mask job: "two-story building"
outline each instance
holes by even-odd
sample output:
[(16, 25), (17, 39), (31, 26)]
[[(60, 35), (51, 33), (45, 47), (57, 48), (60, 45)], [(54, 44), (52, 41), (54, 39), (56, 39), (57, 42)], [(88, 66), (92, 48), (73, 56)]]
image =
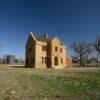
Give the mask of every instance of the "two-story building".
[(66, 62), (66, 48), (65, 46), (59, 38), (55, 36), (56, 37), (48, 37), (48, 35), (47, 34), (43, 35), (34, 34), (31, 32), (30, 32), (26, 45), (26, 59), (25, 64), (26, 62), (26, 67), (42, 68), (64, 68), (66, 65), (67, 67)]

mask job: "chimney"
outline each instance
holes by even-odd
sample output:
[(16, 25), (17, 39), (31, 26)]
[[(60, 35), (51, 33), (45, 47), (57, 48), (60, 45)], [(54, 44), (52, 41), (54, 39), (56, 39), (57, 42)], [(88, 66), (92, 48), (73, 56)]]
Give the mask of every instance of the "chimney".
[(47, 38), (48, 38), (48, 34), (44, 34), (44, 37)]

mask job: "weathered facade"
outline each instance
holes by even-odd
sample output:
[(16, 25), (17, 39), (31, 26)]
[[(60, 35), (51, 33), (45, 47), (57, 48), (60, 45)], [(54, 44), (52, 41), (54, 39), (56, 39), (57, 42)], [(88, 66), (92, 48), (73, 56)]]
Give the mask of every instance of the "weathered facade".
[(58, 37), (55, 37), (49, 38), (47, 34), (46, 34), (42, 36), (34, 34), (31, 32), (30, 32), (26, 45), (26, 57), (25, 64), (26, 62), (26, 67), (42, 68), (64, 68), (66, 65), (66, 48), (65, 46)]

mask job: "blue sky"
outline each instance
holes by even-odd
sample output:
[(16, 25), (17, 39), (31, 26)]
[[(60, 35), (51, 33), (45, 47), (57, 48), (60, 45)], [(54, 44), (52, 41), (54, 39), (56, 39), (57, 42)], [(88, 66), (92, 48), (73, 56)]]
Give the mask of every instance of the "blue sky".
[[(89, 42), (93, 42), (98, 35), (100, 35), (100, 0), (0, 0), (0, 41), (2, 44), (3, 45), (1, 51), (0, 50), (0, 55), (8, 54), (12, 54), (17, 55), (15, 56), (19, 58), (25, 55), (25, 45), (28, 35), (28, 33), (32, 31), (32, 32), (42, 34), (48, 33), (51, 36), (57, 35), (67, 46), (69, 45), (75, 41), (85, 40)], [(69, 55), (72, 55), (72, 51), (69, 47)]]

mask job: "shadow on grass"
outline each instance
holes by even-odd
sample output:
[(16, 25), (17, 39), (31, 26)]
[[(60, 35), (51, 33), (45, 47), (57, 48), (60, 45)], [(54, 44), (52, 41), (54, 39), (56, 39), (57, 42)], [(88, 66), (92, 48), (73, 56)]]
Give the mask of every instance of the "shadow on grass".
[(17, 65), (15, 66), (10, 66), (13, 68), (27, 68), (23, 65)]

